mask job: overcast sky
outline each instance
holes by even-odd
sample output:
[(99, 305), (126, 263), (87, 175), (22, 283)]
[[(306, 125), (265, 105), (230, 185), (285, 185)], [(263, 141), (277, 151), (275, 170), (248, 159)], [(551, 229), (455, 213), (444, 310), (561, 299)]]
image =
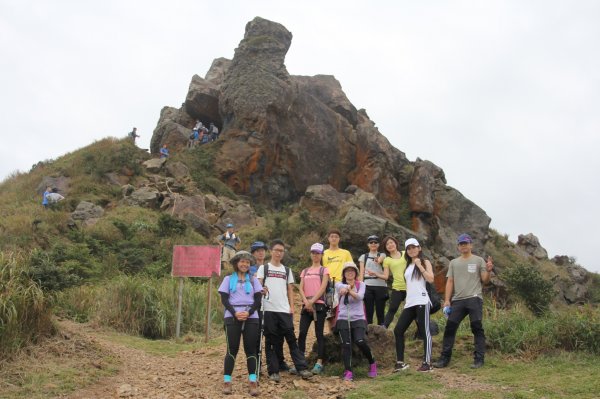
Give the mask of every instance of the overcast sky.
[(37, 161), (55, 158), (107, 136), (124, 136), (135, 125), (141, 137), (139, 144), (147, 149), (162, 106), (181, 106), (193, 73), (204, 77), (214, 57), (232, 58), (248, 21), (258, 16), (281, 23), (294, 35), (285, 63), (290, 73), (297, 75), (333, 74), (338, 80), (356, 108), (365, 108), (382, 133), (410, 159), (428, 159), (444, 169), (448, 183), (484, 209), (492, 219), (492, 227), (516, 241), (518, 234), (533, 232), (552, 256), (559, 254), (574, 256), (589, 270), (600, 271), (600, 263), (595, 253), (598, 237), (600, 177), (600, 2), (596, 1), (366, 1), (136, 1), (118, 0), (86, 1), (0, 0), (0, 127), (4, 144), (0, 149), (0, 179), (17, 170), (26, 171)]

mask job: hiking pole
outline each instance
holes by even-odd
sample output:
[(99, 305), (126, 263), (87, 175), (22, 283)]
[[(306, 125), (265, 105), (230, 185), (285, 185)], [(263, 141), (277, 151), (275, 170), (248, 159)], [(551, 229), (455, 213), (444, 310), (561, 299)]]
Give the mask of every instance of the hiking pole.
[(264, 300), (268, 300), (269, 296), (268, 291), (264, 296), (263, 301), (261, 305), (261, 320), (259, 340), (259, 344), (257, 357), (258, 361), (257, 370), (257, 382), (259, 382), (260, 378), (261, 365), (262, 357), (262, 350), (264, 330), (264, 319), (265, 311)]
[[(351, 363), (352, 357), (352, 334), (350, 318), (349, 300), (348, 295), (349, 297), (349, 292), (345, 294), (344, 301), (345, 306), (346, 304), (347, 313), (348, 333), (349, 342), (350, 346), (350, 366), (353, 364)], [(350, 287), (348, 287), (348, 290), (350, 290)]]
[[(246, 321), (245, 319), (242, 323), (241, 330), (242, 334), (243, 333), (245, 328)], [(247, 304), (245, 307), (245, 311), (246, 313), (249, 309), (249, 307)]]

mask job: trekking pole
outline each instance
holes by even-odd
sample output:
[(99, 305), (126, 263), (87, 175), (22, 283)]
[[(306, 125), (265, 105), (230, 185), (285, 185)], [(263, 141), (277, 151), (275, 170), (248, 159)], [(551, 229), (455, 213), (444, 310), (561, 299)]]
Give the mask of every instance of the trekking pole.
[[(242, 323), (241, 332), (244, 332), (246, 321), (245, 319)], [(245, 307), (245, 308), (246, 313), (249, 309), (249, 307), (247, 304)]]
[[(344, 298), (344, 304), (346, 305), (347, 313), (348, 333), (349, 342), (350, 346), (350, 367), (352, 364), (351, 362), (352, 358), (352, 334), (350, 318), (349, 300), (348, 295), (349, 297), (349, 293), (347, 293)], [(348, 290), (350, 290), (350, 287), (348, 287)]]
[(260, 378), (261, 365), (262, 357), (263, 342), (264, 328), (264, 317), (265, 313), (264, 300), (268, 300), (269, 296), (268, 291), (264, 296), (263, 301), (261, 305), (261, 328), (259, 338), (259, 345), (257, 357), (258, 362), (257, 369), (257, 382), (259, 382)]

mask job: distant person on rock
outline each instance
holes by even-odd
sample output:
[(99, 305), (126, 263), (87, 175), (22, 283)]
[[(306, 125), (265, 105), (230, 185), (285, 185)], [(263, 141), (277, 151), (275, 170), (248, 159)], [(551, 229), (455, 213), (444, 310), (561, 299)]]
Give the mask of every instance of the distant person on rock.
[(316, 375), (322, 373), (325, 348), (324, 329), (327, 311), (324, 300), (324, 296), (329, 280), (329, 270), (322, 266), (322, 259), (324, 247), (321, 243), (313, 243), (310, 249), (311, 266), (303, 270), (300, 275), (301, 280), (299, 289), (302, 301), (302, 307), (300, 318), (298, 344), (300, 350), (306, 357), (306, 340), (311, 323), (314, 321), (315, 325), (314, 329), (317, 342), (317, 360), (311, 372)]
[(211, 141), (215, 141), (218, 139), (219, 133), (219, 129), (212, 123), (210, 123), (209, 127), (209, 131), (211, 135)]
[(167, 144), (164, 144), (162, 148), (160, 150), (160, 158), (168, 158), (169, 156), (169, 151), (167, 147)]
[(234, 272), (225, 277), (219, 288), (222, 303), (225, 309), (224, 320), (224, 327), (226, 336), (227, 350), (224, 362), (224, 379), (223, 394), (232, 394), (232, 375), (242, 335), (244, 348), (249, 376), (249, 392), (251, 396), (258, 396), (257, 376), (258, 360), (256, 352), (256, 345), (259, 335), (258, 312), (261, 303), (262, 289), (260, 282), (249, 274), (249, 268), (253, 260), (252, 255), (246, 251), (239, 251), (231, 260)]
[(58, 193), (58, 190), (56, 188), (52, 189), (52, 192), (47, 195), (47, 199), (50, 206), (51, 205), (58, 203), (60, 201), (64, 200), (65, 197)]
[(387, 280), (389, 277), (389, 265), (382, 265), (386, 256), (384, 252), (379, 252), (379, 236), (372, 235), (367, 238), (367, 243), (369, 251), (359, 257), (360, 272), (359, 276), (359, 280), (364, 281), (366, 287), (364, 300), (367, 322), (369, 324), (373, 324), (373, 316), (376, 311), (377, 323), (384, 326), (385, 309), (386, 303), (389, 297), (388, 293)]
[(269, 379), (274, 382), (280, 382), (279, 367), (279, 360), (276, 353), (276, 348), (283, 345), (284, 339), (287, 343), (297, 374), (306, 379), (310, 378), (314, 375), (309, 371), (304, 355), (299, 349), (294, 331), (293, 313), (294, 309), (294, 294), (293, 290), (294, 276), (290, 269), (281, 263), (285, 252), (285, 244), (280, 240), (274, 240), (271, 244), (271, 261), (258, 269), (257, 276), (264, 288), (265, 296), (263, 304), (265, 311), (264, 315), (265, 347)]
[(412, 322), (416, 320), (417, 327), (420, 334), (423, 338), (424, 348), (423, 362), (417, 371), (422, 372), (427, 372), (432, 371), (431, 360), (432, 340), (429, 327), (431, 303), (426, 287), (426, 282), (433, 283), (434, 279), (433, 268), (429, 260), (424, 258), (419, 242), (414, 238), (409, 238), (405, 243), (405, 251), (404, 256), (408, 265), (405, 270), (406, 294), (407, 293), (405, 306), (394, 329), (396, 352), (396, 362), (394, 370), (396, 372), (402, 371), (408, 369), (409, 365), (404, 362), (405, 342), (405, 335), (406, 331)]
[(226, 225), (226, 230), (224, 234), (222, 234), (217, 237), (217, 241), (221, 247), (221, 259), (223, 270), (229, 265), (230, 260), (235, 254), (237, 250), (237, 246), (241, 243), (241, 239), (239, 237), (234, 231), (234, 226), (231, 222)]
[[(347, 262), (353, 262), (352, 256), (350, 252), (339, 247), (341, 236), (339, 229), (331, 229), (328, 233), (329, 248), (324, 251), (323, 260), (323, 266), (327, 268), (334, 285), (342, 279), (342, 267)], [(333, 308), (328, 310), (327, 318), (329, 321), (329, 325), (330, 331), (333, 331), (335, 324), (335, 314), (337, 306), (337, 295), (335, 302), (334, 300)]]
[(441, 357), (434, 363), (434, 367), (441, 368), (447, 367), (451, 359), (457, 329), (464, 318), (469, 315), (471, 330), (474, 336), (474, 361), (470, 368), (478, 368), (483, 367), (486, 343), (482, 322), (483, 310), (483, 303), (482, 284), (489, 282), (493, 268), (493, 259), (489, 256), (486, 262), (480, 257), (472, 254), (472, 238), (467, 234), (461, 234), (457, 240), (460, 257), (454, 259), (450, 262), (447, 273), (447, 279), (445, 291), (444, 312), (448, 317), (444, 333)]
[(133, 129), (128, 135), (131, 140), (133, 144), (135, 144), (136, 138), (140, 137), (137, 133), (137, 128), (135, 127), (133, 127)]
[(188, 148), (192, 149), (195, 148), (196, 145), (199, 139), (199, 135), (197, 130), (193, 130), (189, 137), (188, 144)]
[(404, 274), (407, 265), (404, 256), (404, 252), (400, 251), (399, 241), (395, 238), (387, 235), (382, 242), (382, 246), (387, 256), (386, 257), (383, 262), (384, 267), (388, 268), (393, 278), (392, 287), (392, 291), (387, 313), (385, 314), (384, 325), (387, 329), (393, 321), (402, 301), (406, 300), (406, 284)]
[(44, 193), (43, 192), (43, 197), (42, 204), (45, 209), (47, 209), (49, 204), (48, 194), (52, 193), (52, 188), (49, 186), (47, 186), (47, 187)]
[(368, 372), (368, 377), (375, 378), (377, 375), (377, 365), (365, 338), (367, 329), (366, 317), (365, 317), (363, 300), (365, 291), (365, 287), (364, 283), (356, 280), (360, 269), (352, 262), (347, 262), (343, 265), (342, 274), (342, 280), (336, 284), (336, 291), (339, 295), (339, 302), (336, 329), (338, 331), (342, 347), (342, 354), (345, 370), (343, 374), (343, 381), (348, 382), (353, 381), (352, 355), (352, 343), (356, 344), (369, 363)]

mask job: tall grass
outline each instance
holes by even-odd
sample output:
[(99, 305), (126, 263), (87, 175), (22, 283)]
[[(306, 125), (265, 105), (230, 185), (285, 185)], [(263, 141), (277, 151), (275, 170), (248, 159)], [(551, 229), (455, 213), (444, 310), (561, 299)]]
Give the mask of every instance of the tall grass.
[(23, 256), (19, 253), (9, 252), (0, 252), (0, 359), (6, 359), (20, 349), (28, 344), (36, 341), (38, 337), (52, 333), (53, 327), (50, 317), (50, 306), (47, 298), (42, 291), (28, 276), (24, 268)]
[[(68, 289), (58, 294), (58, 305), (67, 316), (79, 321), (92, 321), (101, 325), (110, 327), (122, 332), (143, 336), (151, 339), (175, 337), (178, 286), (176, 278), (155, 278), (139, 275), (137, 276), (120, 276), (101, 285), (89, 285)], [(206, 324), (206, 316), (207, 282), (195, 282), (187, 278), (184, 284), (181, 333), (204, 333)], [(216, 327), (222, 325), (217, 289), (213, 285), (212, 297), (211, 324)]]

